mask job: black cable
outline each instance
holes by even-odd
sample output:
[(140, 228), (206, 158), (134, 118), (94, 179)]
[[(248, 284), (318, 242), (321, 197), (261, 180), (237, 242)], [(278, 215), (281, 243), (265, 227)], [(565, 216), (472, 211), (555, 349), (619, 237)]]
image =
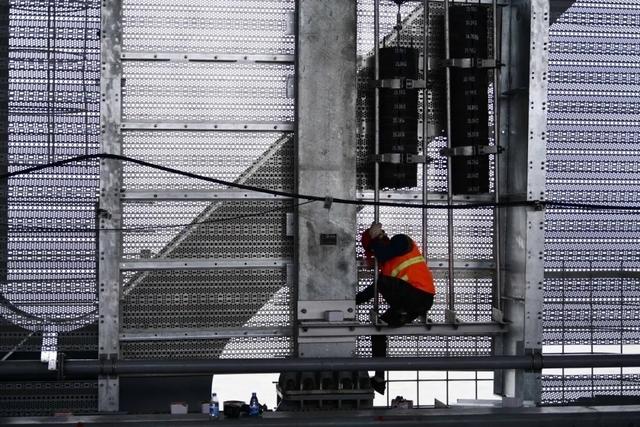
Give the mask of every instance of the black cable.
[[(16, 176), (28, 174), (43, 170), (94, 159), (108, 159), (124, 161), (173, 174), (179, 175), (198, 180), (235, 188), (267, 194), (297, 199), (304, 199), (312, 201), (326, 201), (329, 197), (310, 195), (260, 188), (254, 186), (226, 181), (151, 163), (126, 156), (113, 154), (99, 153), (79, 156), (16, 171), (0, 175), (0, 179), (6, 179)], [(458, 204), (425, 204), (409, 203), (362, 201), (338, 198), (331, 198), (332, 203), (363, 206), (373, 206), (424, 209), (447, 209), (459, 210), (464, 209), (522, 207), (528, 206), (542, 209), (546, 206), (551, 206), (567, 208), (599, 210), (640, 211), (640, 206), (621, 206), (597, 204), (575, 203), (556, 201), (535, 201), (485, 202)]]

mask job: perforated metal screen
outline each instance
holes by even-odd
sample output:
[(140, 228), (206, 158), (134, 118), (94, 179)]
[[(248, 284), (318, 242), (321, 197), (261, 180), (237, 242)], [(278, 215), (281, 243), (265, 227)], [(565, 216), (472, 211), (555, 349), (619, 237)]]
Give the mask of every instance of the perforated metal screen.
[[(293, 139), (291, 133), (279, 131), (283, 127), (294, 120), (293, 62), (262, 62), (264, 55), (293, 55), (294, 45), (294, 1), (243, 1), (231, 3), (196, 0), (179, 2), (130, 0), (123, 4), (123, 154), (207, 177), (276, 190), (293, 191)], [(205, 194), (226, 187), (130, 164), (124, 165), (123, 236), (123, 260), (142, 267), (123, 271), (122, 332), (154, 334), (182, 328), (209, 331), (248, 327), (291, 327), (292, 321), (293, 293), (285, 264), (293, 261), (293, 237), (287, 235), (287, 213), (292, 213), (294, 202), (279, 200), (242, 200), (243, 195), (231, 196), (232, 200), (217, 201)], [(285, 357), (293, 354), (293, 343), (289, 336), (199, 340), (167, 339), (160, 341), (128, 341), (121, 344), (123, 358)], [(178, 262), (175, 269), (157, 269), (165, 259)], [(244, 130), (257, 124), (267, 125), (264, 131)], [(182, 196), (198, 194), (205, 195), (194, 200), (179, 200)], [(201, 124), (205, 128), (184, 130), (185, 124)], [(139, 196), (140, 192), (156, 194), (151, 199)], [(219, 124), (239, 130), (217, 130)], [(246, 261), (262, 265), (245, 267)], [(148, 124), (156, 124), (152, 130), (144, 130)]]
[[(95, 207), (98, 183), (97, 163), (90, 162), (46, 170), (9, 179), (1, 185), (8, 185), (8, 196), (2, 200), (2, 246), (3, 276), (0, 281), (0, 317), (0, 351), (4, 357), (14, 350), (13, 358), (39, 358), (42, 350), (50, 349), (64, 352), (73, 357), (95, 357), (97, 350), (95, 263)], [(3, 12), (8, 5), (9, 23), (1, 30), (8, 35), (8, 46), (2, 46), (2, 56), (8, 51), (8, 62), (0, 67), (8, 67), (9, 90), (8, 110), (0, 113), (8, 122), (6, 169), (13, 171), (57, 161), (65, 158), (96, 152), (99, 144), (98, 115), (100, 2), (89, 0), (33, 1), (11, 0), (2, 4)], [(0, 415), (48, 415), (63, 408), (77, 413), (94, 412), (97, 408), (97, 382), (0, 382)]]
[[(237, 130), (219, 131), (151, 130), (139, 124), (217, 121), (237, 125), (265, 123), (281, 126), (293, 123), (292, 64), (254, 62), (249, 58), (233, 64), (211, 57), (208, 62), (183, 60), (178, 54), (292, 55), (294, 50), (293, 0), (228, 2), (123, 1), (124, 121), (134, 124), (124, 131), (123, 154), (204, 175), (274, 189), (293, 190), (293, 142), (290, 134), (274, 128), (267, 132)], [(636, 1), (579, 1), (552, 29), (547, 170), (548, 199), (614, 204), (638, 204), (639, 76), (640, 3)], [(23, 354), (42, 351), (43, 335), (56, 337), (56, 350), (93, 356), (97, 348), (95, 265), (95, 206), (98, 184), (98, 163), (82, 163), (14, 178), (8, 181), (6, 271), (1, 287), (0, 351), (9, 352), (20, 342)], [(10, 0), (8, 171), (96, 152), (99, 142), (99, 49), (100, 3), (92, 0), (33, 1)], [(548, 350), (570, 352), (638, 352), (640, 285), (632, 273), (639, 269), (636, 215), (611, 211), (556, 211), (547, 211), (544, 338)], [(286, 235), (287, 213), (294, 209), (290, 201), (200, 201), (135, 199), (134, 192), (218, 190), (222, 187), (125, 164), (123, 261), (222, 259), (229, 261), (291, 259), (293, 238)], [(157, 328), (276, 327), (292, 325), (293, 287), (283, 266), (162, 271), (147, 269), (123, 272), (122, 331)], [(293, 355), (293, 339), (281, 336), (162, 342), (129, 342), (122, 345), (123, 358), (252, 357), (283, 357)], [(1, 408), (16, 408), (2, 414), (47, 414), (62, 407), (79, 412), (95, 410), (96, 382), (59, 383), (2, 384)], [(639, 395), (636, 371), (578, 373), (546, 372), (543, 381), (543, 404), (562, 404), (597, 395)], [(491, 260), (492, 211), (478, 210), (456, 215), (456, 261)], [(490, 354), (490, 338), (400, 337), (391, 339), (391, 356)], [(492, 274), (485, 272), (456, 272), (457, 313), (462, 321), (490, 320)], [(422, 217), (415, 211), (383, 211), (381, 219), (390, 234), (404, 232), (422, 245)], [(446, 258), (445, 216), (428, 211), (427, 252), (431, 258)], [(406, 26), (400, 43), (422, 47), (422, 12), (420, 3), (408, 2), (401, 8)], [(358, 53), (365, 59), (373, 47), (372, 2), (358, 1)], [(429, 191), (442, 192), (446, 187), (445, 165), (438, 153), (446, 141), (435, 137), (427, 153), (437, 159), (428, 167)], [(435, 35), (429, 36), (431, 55), (438, 56), (442, 6), (434, 3), (430, 12)], [(365, 131), (370, 111), (363, 59), (358, 107)], [(381, 35), (388, 35), (395, 22), (395, 3), (381, 2)], [(440, 94), (437, 87), (430, 92), (429, 119), (441, 127)], [(57, 396), (63, 387), (67, 399), (42, 398), (38, 406), (20, 407), (26, 396)], [(364, 131), (358, 139), (359, 167), (365, 164), (369, 134)], [(430, 316), (436, 321), (443, 320), (444, 294), (440, 293)], [(358, 215), (359, 232), (372, 221), (372, 210), (364, 208)], [(370, 354), (368, 337), (358, 341), (358, 356)], [(370, 272), (360, 271), (360, 288), (371, 282)], [(436, 271), (437, 286), (442, 289), (447, 275)], [(169, 61), (152, 61), (154, 54), (171, 56)], [(359, 174), (359, 189), (367, 186), (366, 176)], [(357, 314), (365, 322), (367, 306)]]
[[(638, 175), (638, 156), (640, 104), (640, 52), (637, 41), (640, 36), (640, 4), (637, 0), (621, 1), (593, 1), (579, 0), (551, 28), (548, 140), (547, 149), (547, 192), (550, 199), (612, 205), (638, 205), (640, 198)], [(640, 267), (638, 214), (618, 211), (563, 210), (549, 209), (546, 215), (544, 337), (547, 352), (579, 352), (638, 353), (640, 341), (640, 280), (632, 274)], [(543, 378), (543, 404), (564, 404), (604, 396), (639, 396), (637, 373), (633, 369), (550, 371)]]

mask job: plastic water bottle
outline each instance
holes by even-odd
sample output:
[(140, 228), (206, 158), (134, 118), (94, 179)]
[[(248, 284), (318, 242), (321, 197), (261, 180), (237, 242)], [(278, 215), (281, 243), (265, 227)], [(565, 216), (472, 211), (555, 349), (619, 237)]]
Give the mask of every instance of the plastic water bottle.
[(253, 392), (249, 403), (249, 416), (259, 416), (260, 414), (260, 405), (257, 396), (255, 392)]
[(211, 395), (211, 399), (209, 407), (209, 412), (210, 418), (214, 419), (218, 419), (220, 415), (219, 408), (219, 401), (216, 393), (212, 393)]

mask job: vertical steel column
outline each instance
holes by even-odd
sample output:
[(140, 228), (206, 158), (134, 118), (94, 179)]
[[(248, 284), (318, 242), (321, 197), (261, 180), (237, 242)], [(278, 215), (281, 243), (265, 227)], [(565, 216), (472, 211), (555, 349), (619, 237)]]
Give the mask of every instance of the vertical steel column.
[[(379, 126), (380, 104), (380, 96), (378, 83), (380, 78), (379, 49), (379, 0), (374, 0), (374, 95), (374, 186), (374, 219), (374, 223), (379, 222), (380, 212), (380, 208), (378, 204), (380, 200), (379, 175), (379, 158), (380, 141)], [(378, 279), (378, 262), (374, 259), (374, 291), (373, 308), (376, 314), (379, 310)], [(377, 316), (375, 320), (377, 324)]]
[[(299, 193), (354, 199), (356, 191), (356, 19), (357, 13), (356, 2), (349, 0), (298, 0), (297, 75), (297, 184)], [(317, 203), (306, 204), (298, 208), (297, 243), (298, 283), (298, 299), (297, 318), (301, 321), (328, 321), (328, 312), (340, 312), (345, 319), (355, 319), (355, 290), (357, 286), (357, 273), (355, 254), (356, 207), (339, 204), (332, 205), (329, 198), (325, 204)], [(298, 353), (300, 357), (352, 357), (356, 344), (355, 337), (304, 337), (298, 336)]]
[[(453, 211), (451, 208), (447, 210), (447, 230), (448, 252), (448, 279), (447, 308), (445, 315), (446, 321), (451, 323), (455, 322), (454, 268), (454, 230)], [(444, 25), (444, 29), (446, 73), (446, 114), (447, 146), (450, 153), (452, 147), (451, 138), (452, 131), (451, 108), (451, 74), (449, 66), (450, 56), (450, 16), (449, 10), (450, 4), (450, 0), (445, 0)], [(450, 206), (453, 203), (452, 170), (452, 156), (447, 156), (447, 201)]]
[[(121, 231), (114, 231), (122, 226), (121, 216), (120, 193), (122, 186), (122, 170), (120, 161), (102, 159), (100, 163), (99, 226), (99, 255), (98, 266), (99, 302), (99, 357), (104, 358), (113, 358), (119, 355), (120, 280), (119, 263), (121, 256)], [(122, 45), (121, 0), (102, 1), (101, 17), (101, 152), (112, 154), (121, 154), (122, 137), (120, 128), (121, 122), (121, 88), (122, 74), (121, 51)], [(98, 405), (99, 411), (113, 412), (119, 410), (119, 382), (117, 377), (102, 376), (99, 378)]]
[[(504, 14), (508, 19), (509, 35), (503, 46), (509, 45), (508, 77), (502, 76), (501, 82), (508, 97), (501, 102), (502, 121), (507, 131), (501, 135), (506, 141), (506, 171), (508, 175), (502, 186), (510, 194), (525, 194), (528, 201), (544, 200), (546, 175), (546, 143), (549, 29), (549, 0), (512, 0), (510, 10)], [(501, 355), (520, 355), (540, 353), (542, 349), (542, 326), (544, 270), (544, 210), (528, 206), (507, 209), (502, 226), (505, 238), (504, 263), (510, 267), (504, 273), (504, 314), (511, 322), (510, 330), (503, 338)], [(503, 374), (503, 394), (520, 402), (539, 403), (541, 394), (541, 373), (507, 370)]]

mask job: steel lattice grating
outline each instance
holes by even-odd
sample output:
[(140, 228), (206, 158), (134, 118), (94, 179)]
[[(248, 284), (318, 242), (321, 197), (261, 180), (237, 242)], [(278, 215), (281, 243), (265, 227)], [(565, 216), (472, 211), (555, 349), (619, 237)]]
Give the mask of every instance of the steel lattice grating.
[(124, 359), (207, 359), (220, 358), (229, 359), (252, 358), (281, 358), (290, 357), (293, 353), (293, 341), (291, 337), (248, 337), (246, 338), (214, 339), (205, 341), (197, 340), (165, 341), (161, 344), (146, 342), (122, 342), (121, 347), (121, 354)]
[(98, 388), (98, 381), (50, 381), (44, 382), (24, 381), (22, 382), (0, 382), (0, 417), (50, 416), (57, 412), (68, 412), (79, 415), (84, 414), (92, 414), (97, 412)]
[[(274, 175), (272, 180), (263, 179), (261, 185), (265, 188), (277, 190), (293, 190), (292, 161), (292, 144), (288, 135), (280, 132), (235, 132), (213, 131), (198, 132), (174, 131), (129, 131), (124, 134), (123, 154), (134, 158), (161, 165), (168, 165), (182, 171), (227, 181), (233, 181), (250, 172), (253, 165), (274, 145), (274, 141), (285, 140), (287, 145), (281, 153), (269, 159), (269, 166), (265, 165), (264, 173)], [(130, 163), (125, 163), (123, 169), (123, 174), (126, 185), (125, 191), (158, 190), (182, 190), (189, 191), (219, 189), (226, 188), (226, 186), (156, 170)], [(278, 175), (285, 175), (281, 180)]]
[(186, 271), (126, 273), (124, 290), (126, 297), (122, 305), (122, 329), (167, 328), (199, 328), (208, 329), (230, 327), (257, 326), (271, 327), (276, 326), (290, 326), (292, 322), (291, 296), (292, 290), (287, 284), (286, 270), (282, 268), (252, 268), (250, 269), (222, 269), (198, 271)]
[[(99, 84), (99, 2), (62, 1), (49, 5), (33, 1), (10, 1), (9, 69), (9, 95), (8, 170), (14, 171), (66, 158), (95, 152), (99, 144), (98, 90)], [(59, 332), (74, 330), (95, 320), (95, 206), (98, 185), (97, 164), (92, 162), (72, 165), (14, 177), (9, 180), (7, 205), (8, 219), (7, 258), (7, 276), (0, 290), (12, 306), (2, 308), (2, 314), (13, 322), (28, 329), (40, 331), (44, 328)]]
[(123, 49), (128, 52), (144, 52), (207, 53), (276, 54), (293, 54), (295, 49), (294, 24), (295, 0), (245, 0), (230, 2), (212, 2), (208, 0), (186, 0), (178, 2), (171, 0), (132, 0), (124, 2), (122, 11), (123, 25)]
[(637, 397), (640, 392), (640, 377), (637, 373), (613, 374), (596, 374), (592, 373), (588, 375), (545, 375), (541, 401), (548, 405), (562, 405), (572, 401), (579, 404), (582, 399), (586, 403), (597, 396), (605, 402), (621, 402), (625, 397), (630, 398), (627, 402), (637, 401)]
[[(640, 2), (634, 0), (613, 2), (582, 0), (576, 2), (551, 29), (547, 159), (547, 194), (549, 199), (571, 202), (584, 202), (608, 205), (637, 205), (640, 200), (637, 159), (640, 134), (638, 130), (640, 107), (640, 72), (638, 68), (640, 53), (636, 40), (640, 33)], [(594, 351), (594, 346), (606, 346), (616, 352), (628, 352), (638, 344), (640, 288), (637, 278), (625, 276), (625, 272), (638, 271), (639, 261), (637, 215), (623, 212), (595, 210), (561, 210), (547, 209), (545, 231), (545, 270), (555, 274), (545, 279), (544, 296), (544, 344), (568, 351)], [(543, 375), (542, 403), (555, 405), (575, 402), (579, 399), (603, 396), (638, 396), (637, 375), (617, 370), (617, 374)], [(571, 276), (582, 271), (582, 277)]]
[[(0, 285), (0, 292), (5, 299), (0, 310), (0, 351), (16, 358), (31, 358), (44, 350), (62, 351), (72, 357), (96, 358), (97, 346), (95, 263), (95, 204), (97, 199), (98, 167), (96, 162), (86, 162), (14, 177), (8, 180), (8, 198), (2, 198), (2, 210), (6, 215), (7, 233), (0, 261), (8, 264)], [(99, 56), (100, 1), (63, 0), (54, 2), (9, 0), (8, 56), (9, 97), (8, 108), (8, 136), (6, 166), (10, 172), (75, 156), (95, 153), (99, 146)], [(97, 381), (24, 382), (0, 382), (0, 416), (50, 415), (61, 410), (85, 413), (97, 412)]]
[[(453, 357), (476, 356), (488, 356), (492, 354), (492, 341), (491, 337), (455, 337), (433, 336), (424, 337), (420, 336), (393, 336), (388, 338), (388, 349), (387, 354), (391, 357)], [(358, 337), (356, 357), (371, 357), (371, 341), (369, 336)]]
[(287, 95), (287, 82), (293, 75), (293, 65), (283, 64), (251, 64), (188, 62), (164, 62), (128, 61), (123, 63), (123, 73), (126, 83), (123, 89), (123, 120), (137, 122), (225, 121), (246, 123), (260, 122), (291, 123), (294, 117), (294, 97)]

